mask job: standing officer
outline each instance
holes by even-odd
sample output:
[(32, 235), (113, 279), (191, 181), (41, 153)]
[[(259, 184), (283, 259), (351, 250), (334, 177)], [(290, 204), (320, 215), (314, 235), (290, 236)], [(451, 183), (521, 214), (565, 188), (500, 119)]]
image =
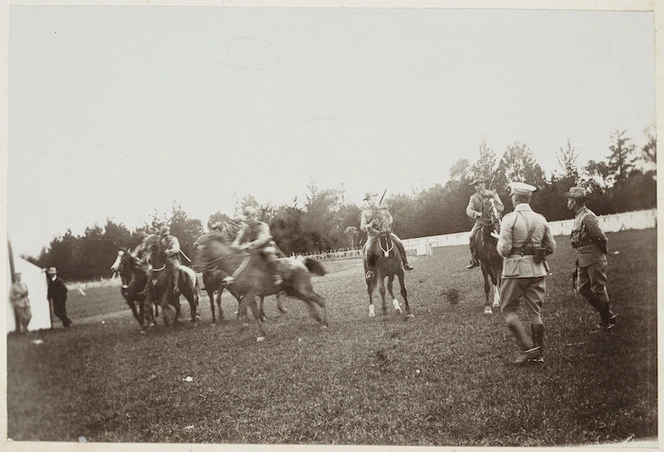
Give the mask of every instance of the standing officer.
[(578, 279), (578, 290), (600, 314), (600, 323), (593, 332), (612, 329), (616, 322), (616, 315), (611, 310), (606, 288), (607, 278), (606, 274), (607, 262), (607, 238), (600, 227), (596, 215), (586, 207), (587, 196), (585, 190), (581, 187), (572, 187), (567, 194), (567, 206), (575, 215), (574, 224), (570, 238), (572, 247), (576, 250), (577, 257), (576, 262), (576, 268)]
[[(516, 339), (522, 351), (521, 355), (516, 359), (515, 364), (523, 364), (529, 361), (543, 362), (543, 347), (544, 327), (541, 316), (541, 309), (546, 291), (545, 277), (547, 273), (544, 258), (555, 251), (556, 244), (545, 218), (532, 210), (529, 204), (535, 187), (521, 182), (511, 182), (510, 187), (514, 211), (504, 217), (496, 250), (504, 259), (501, 288), (501, 308), (506, 324)], [(527, 311), (531, 324), (531, 340), (517, 314), (521, 296), (525, 299)]]

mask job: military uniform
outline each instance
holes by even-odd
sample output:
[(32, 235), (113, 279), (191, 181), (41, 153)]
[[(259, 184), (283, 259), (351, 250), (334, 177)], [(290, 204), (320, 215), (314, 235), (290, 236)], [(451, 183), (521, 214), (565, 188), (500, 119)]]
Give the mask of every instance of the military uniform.
[[(273, 281), (276, 286), (283, 282), (283, 278), (280, 274), (278, 266), (278, 256), (280, 252), (272, 238), (269, 226), (264, 222), (255, 219), (255, 209), (251, 208), (245, 208), (245, 212), (246, 220), (241, 227), (232, 245), (238, 247), (243, 245), (252, 250), (258, 250), (268, 266), (268, 271), (273, 274)], [(232, 278), (226, 280), (232, 283)]]
[(172, 273), (173, 283), (173, 292), (179, 293), (180, 262), (180, 248), (179, 241), (176, 237), (171, 235), (168, 227), (163, 227), (161, 230), (159, 239), (169, 267)]
[[(375, 248), (376, 238), (379, 234), (380, 228), (380, 222), (387, 221), (391, 230), (393, 218), (387, 208), (380, 206), (376, 207), (368, 206), (361, 212), (360, 230), (367, 233), (367, 240), (365, 246), (365, 257), (371, 269), (376, 264), (372, 261), (372, 256), (375, 252)], [(412, 270), (412, 266), (408, 262), (406, 253), (400, 238), (395, 234), (391, 232), (390, 237), (394, 243), (400, 254), (403, 265), (406, 270)], [(377, 195), (368, 192), (363, 200), (368, 201)], [(366, 276), (368, 279), (372, 270), (369, 270)]]
[[(541, 315), (542, 304), (545, 298), (547, 269), (542, 257), (554, 252), (556, 244), (545, 218), (540, 214), (533, 211), (528, 203), (521, 203), (516, 205), (514, 210), (503, 218), (500, 235), (497, 246), (498, 253), (504, 257), (501, 287), (501, 311), (509, 328), (514, 335), (523, 353), (516, 362), (520, 364), (533, 359), (541, 360), (543, 343), (544, 326)], [(532, 341), (528, 336), (517, 314), (521, 296), (524, 298), (531, 325)], [(530, 193), (536, 189), (527, 184), (511, 183), (513, 195)]]
[(477, 187), (477, 185), (487, 183), (486, 177), (477, 177), (469, 184), (476, 187), (477, 192), (470, 197), (466, 212), (467, 216), (474, 220), (473, 226), (470, 232), (469, 242), (471, 254), (471, 260), (470, 265), (466, 268), (470, 269), (480, 265), (478, 255), (477, 257), (476, 235), (483, 225), (482, 220), (485, 210), (485, 200), (490, 199), (495, 207), (499, 214), (503, 214), (504, 206), (500, 198), (496, 192), (492, 190), (485, 189), (481, 186)]
[[(615, 324), (616, 315), (611, 311), (606, 287), (607, 279), (606, 271), (607, 265), (607, 237), (601, 229), (597, 217), (590, 209), (583, 205), (576, 212), (573, 228), (570, 236), (571, 244), (577, 255), (576, 263), (578, 282), (578, 290), (600, 314), (600, 328), (611, 329)], [(571, 198), (585, 199), (585, 192), (578, 187), (573, 187), (566, 195)]]

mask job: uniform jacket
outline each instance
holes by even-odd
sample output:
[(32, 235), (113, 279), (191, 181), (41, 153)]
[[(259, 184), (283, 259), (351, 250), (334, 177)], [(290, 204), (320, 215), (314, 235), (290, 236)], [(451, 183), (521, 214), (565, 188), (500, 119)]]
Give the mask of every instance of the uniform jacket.
[(505, 216), (502, 221), (500, 237), (497, 246), (498, 253), (505, 258), (502, 273), (502, 278), (529, 278), (546, 276), (547, 273), (543, 262), (535, 263), (534, 256), (528, 255), (523, 256), (512, 254), (513, 248), (520, 248), (524, 246), (529, 230), (533, 230), (530, 241), (533, 246), (546, 248), (546, 255), (555, 252), (556, 244), (545, 218), (541, 214), (534, 212), (528, 204), (518, 204), (513, 211)]
[(175, 263), (175, 261), (179, 262), (180, 246), (179, 241), (176, 237), (171, 235), (167, 235), (161, 239), (162, 245), (166, 256), (171, 262)]
[(233, 243), (234, 246), (239, 246), (243, 244), (249, 244), (249, 249), (260, 249), (272, 244), (272, 238), (269, 226), (266, 223), (258, 221), (253, 223), (244, 223)]
[(54, 280), (49, 280), (47, 296), (48, 299), (51, 299), (57, 302), (60, 301), (67, 301), (67, 294), (68, 290), (66, 286), (62, 280), (58, 277)]
[(597, 217), (591, 210), (584, 206), (576, 214), (572, 231), (571, 236), (572, 241), (576, 240), (585, 244), (576, 248), (578, 266), (583, 268), (595, 264), (607, 264), (606, 254), (600, 248), (597, 239), (606, 241), (607, 237), (601, 229)]
[[(361, 214), (361, 220), (360, 229), (365, 232), (370, 236), (376, 236), (377, 234), (371, 230), (373, 220), (377, 220), (376, 223), (383, 220), (387, 220), (391, 228), (393, 222), (393, 218), (386, 207), (378, 207), (377, 209), (369, 208), (364, 209)], [(375, 223), (373, 226), (375, 229), (379, 229), (380, 225)]]
[[(487, 197), (479, 194), (480, 193), (475, 193), (470, 197), (468, 207), (467, 205), (466, 213), (469, 217), (475, 220), (475, 225), (480, 225), (480, 219), (483, 209), (483, 199)], [(499, 212), (502, 213), (504, 209), (504, 206), (497, 193), (493, 192), (493, 195), (488, 197), (493, 199), (496, 207)]]

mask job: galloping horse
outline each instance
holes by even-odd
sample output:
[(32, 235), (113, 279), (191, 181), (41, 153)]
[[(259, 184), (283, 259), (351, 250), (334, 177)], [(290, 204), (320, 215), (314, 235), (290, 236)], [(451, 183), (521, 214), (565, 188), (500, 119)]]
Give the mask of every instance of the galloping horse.
[(392, 298), (393, 309), (400, 314), (401, 310), (398, 300), (394, 296), (393, 287), (394, 277), (398, 276), (400, 287), (400, 292), (405, 304), (408, 319), (414, 317), (410, 309), (404, 281), (404, 269), (399, 252), (391, 238), (392, 226), (386, 215), (382, 214), (385, 210), (378, 210), (374, 221), (378, 222), (380, 232), (374, 245), (375, 251), (371, 254), (366, 248), (366, 242), (363, 247), (364, 265), (365, 276), (369, 271), (373, 272), (373, 276), (366, 278), (367, 290), (369, 297), (369, 316), (375, 316), (372, 294), (378, 284), (381, 297), (383, 314), (387, 313), (384, 278), (388, 277), (387, 288)]
[(114, 274), (119, 275), (121, 280), (121, 293), (131, 310), (133, 315), (141, 327), (145, 327), (144, 322), (145, 318), (144, 311), (144, 303), (146, 296), (144, 290), (146, 286), (148, 277), (148, 270), (139, 265), (138, 259), (131, 254), (128, 250), (119, 250), (117, 257), (111, 268)]
[(475, 235), (477, 254), (479, 259), (484, 280), (485, 300), (485, 305), (484, 314), (493, 314), (492, 306), (489, 301), (489, 293), (491, 289), (491, 283), (494, 287), (494, 295), (493, 308), (498, 309), (500, 306), (500, 292), (501, 276), (503, 265), (503, 258), (497, 253), (497, 239), (495, 236), (500, 233), (501, 218), (500, 213), (494, 204), (494, 200), (490, 198), (483, 200), (482, 207), (482, 215), (480, 219), (482, 223), (482, 229)]
[[(202, 273), (203, 275), (203, 283), (208, 294), (213, 319), (212, 322), (216, 324), (215, 301), (219, 312), (219, 319), (223, 321), (223, 311), (221, 305), (221, 297), (225, 287), (224, 279), (230, 275), (219, 269), (218, 264), (213, 267), (204, 269)], [(259, 309), (262, 320), (266, 322), (267, 318), (264, 309), (264, 296), (260, 296), (260, 300)], [(282, 313), (287, 313), (286, 309), (282, 304), (278, 292), (276, 295), (278, 310)], [(241, 298), (231, 286), (226, 289), (230, 292), (240, 305)], [(213, 295), (217, 293), (216, 299)]]
[[(176, 323), (180, 312), (179, 295), (173, 292), (173, 275), (170, 269), (170, 264), (166, 258), (159, 237), (148, 238), (147, 246), (148, 260), (152, 266), (152, 280), (148, 282), (148, 294), (144, 303), (149, 304), (153, 299), (162, 309), (164, 324), (168, 326)], [(186, 298), (189, 303), (192, 322), (196, 322), (200, 316), (196, 313), (199, 297), (199, 285), (194, 271), (186, 266), (180, 266), (180, 271), (178, 288), (181, 294)], [(171, 316), (172, 308), (176, 312)], [(148, 314), (152, 312), (145, 310)]]
[[(195, 243), (194, 269), (200, 270), (212, 265), (218, 264), (220, 270), (231, 275), (234, 280), (231, 287), (240, 297), (239, 315), (247, 318), (247, 305), (251, 308), (253, 316), (256, 320), (259, 331), (258, 341), (264, 340), (265, 334), (262, 324), (263, 320), (255, 298), (278, 293), (283, 290), (286, 294), (304, 301), (308, 306), (312, 317), (324, 327), (328, 326), (325, 302), (322, 297), (314, 292), (311, 282), (311, 273), (323, 276), (326, 272), (321, 263), (311, 258), (306, 258), (302, 261), (290, 258), (279, 259), (280, 272), (284, 281), (280, 286), (276, 286), (263, 257), (257, 252), (248, 252), (232, 246), (223, 234), (214, 232), (201, 236)], [(322, 309), (322, 316), (318, 309)]]

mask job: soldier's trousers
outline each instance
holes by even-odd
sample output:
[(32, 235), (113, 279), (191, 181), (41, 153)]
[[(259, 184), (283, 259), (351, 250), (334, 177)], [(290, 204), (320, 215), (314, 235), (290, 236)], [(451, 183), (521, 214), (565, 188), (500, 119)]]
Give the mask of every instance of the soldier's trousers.
[(585, 267), (579, 267), (578, 272), (578, 290), (581, 295), (585, 297), (588, 301), (600, 314), (602, 321), (606, 322), (613, 314), (610, 309), (610, 304), (606, 287), (607, 280), (606, 271), (607, 265), (603, 263), (589, 265)]
[[(500, 292), (501, 294), (501, 311), (508, 327), (516, 339), (520, 347), (524, 350), (529, 349), (535, 345), (542, 346), (543, 330), (543, 324), (541, 316), (541, 310), (546, 291), (546, 285), (545, 276), (540, 277), (526, 278), (506, 278), (502, 280)], [(520, 301), (523, 296), (533, 332), (533, 339), (529, 338), (517, 313)], [(539, 329), (539, 339), (535, 342), (535, 329)]]

